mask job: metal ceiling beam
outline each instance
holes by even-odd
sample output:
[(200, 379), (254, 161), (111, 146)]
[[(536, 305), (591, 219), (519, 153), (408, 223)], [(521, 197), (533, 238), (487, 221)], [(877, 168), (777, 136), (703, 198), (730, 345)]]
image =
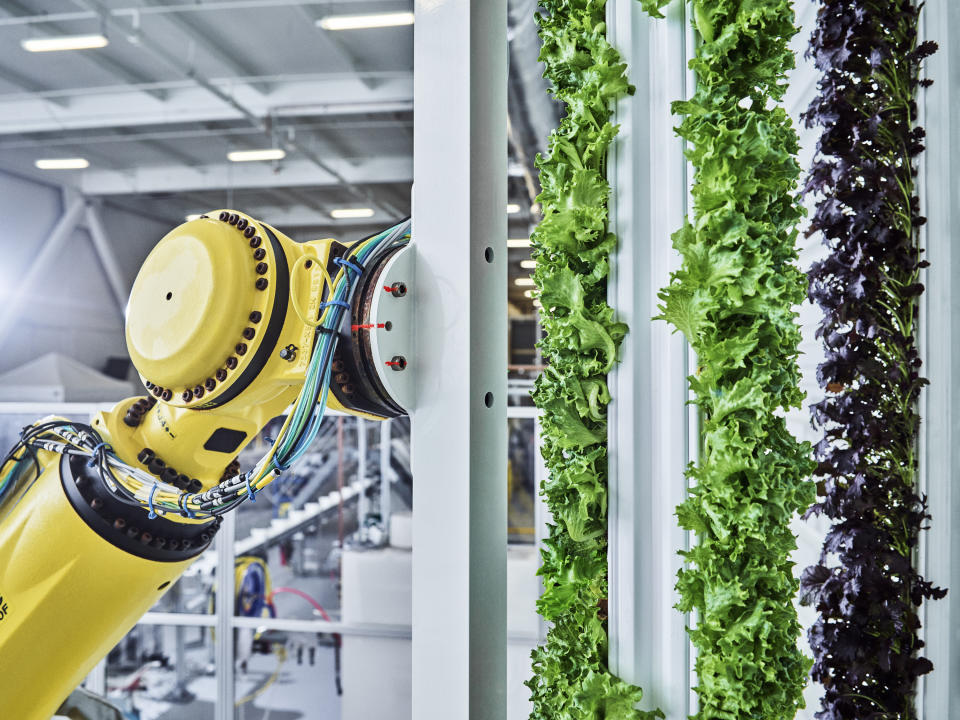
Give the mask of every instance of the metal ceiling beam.
[(349, 114), (379, 114), (411, 111), (413, 79), (410, 73), (383, 82), (375, 89), (365, 87), (354, 78), (339, 76), (331, 80), (292, 81), (275, 85), (269, 97), (264, 97), (245, 84), (232, 88), (232, 96), (205, 78), (203, 87), (195, 86), (172, 91), (167, 102), (160, 103), (139, 93), (102, 92), (71, 96), (70, 111), (53, 113), (29, 98), (0, 101), (0, 135), (49, 132), (59, 136), (71, 130), (208, 122), (245, 121), (262, 133), (266, 118), (315, 117)]
[[(374, 76), (363, 74), (369, 69), (363, 61), (337, 33), (326, 30), (317, 26), (318, 21), (323, 18), (329, 8), (329, 4), (325, 4), (322, 10), (313, 6), (303, 5), (299, 6), (299, 11), (312, 25), (316, 26), (316, 30), (330, 48), (348, 64), (359, 76), (361, 81), (369, 88), (374, 88), (379, 83)], [(400, 3), (405, 7), (410, 7), (411, 3)]]
[[(0, 66), (0, 79), (25, 91), (32, 93), (45, 92), (52, 89), (48, 86), (35, 81), (9, 68)], [(48, 102), (65, 108), (69, 103), (68, 99), (64, 97), (43, 98)]]
[[(110, 10), (111, 15), (118, 17), (141, 15), (187, 14), (226, 11), (235, 11), (302, 6), (329, 6), (332, 0), (209, 0), (202, 2), (167, 5), (159, 5), (155, 7), (128, 7), (114, 8)], [(22, 15), (0, 18), (0, 27), (71, 21), (94, 20), (100, 16), (97, 12), (88, 10), (39, 14), (31, 13)], [(379, 8), (390, 2), (383, 0), (350, 0), (351, 7), (369, 5)], [(410, 7), (410, 2), (403, 2), (404, 7)]]
[[(263, 131), (271, 140), (289, 151), (295, 152), (311, 161), (320, 169), (330, 174), (340, 182), (343, 188), (362, 201), (381, 206), (391, 212), (397, 212), (394, 207), (377, 200), (366, 189), (353, 184), (349, 179), (307, 147), (295, 139), (275, 136), (271, 128), (271, 124), (253, 112), (233, 96), (215, 85), (187, 62), (161, 44), (141, 34), (138, 41), (141, 46), (167, 65), (195, 81), (196, 84), (239, 112), (255, 127)], [(110, 9), (98, 0), (74, 0), (80, 4), (97, 12), (105, 25), (118, 26), (120, 22), (110, 14)]]
[[(150, 83), (150, 78), (123, 65), (101, 52), (79, 53), (80, 57), (97, 66), (110, 74), (123, 80), (128, 83)], [(30, 17), (35, 16), (33, 11), (25, 6), (18, 0), (4, 0), (2, 7), (9, 15), (17, 17)], [(40, 24), (58, 34), (70, 34), (70, 30), (59, 23), (47, 19), (38, 21), (32, 24)], [(160, 90), (145, 90), (146, 93), (159, 100), (165, 99), (167, 92)]]
[[(345, 70), (341, 71), (305, 73), (277, 73), (246, 76), (234, 75), (227, 77), (210, 77), (211, 83), (231, 89), (241, 85), (273, 86), (291, 82), (302, 82), (348, 80), (359, 80), (361, 75), (369, 77), (379, 83), (386, 81), (405, 78), (410, 75), (410, 70), (372, 70), (360, 72)], [(139, 83), (117, 83), (108, 85), (88, 86), (43, 90), (32, 94), (44, 99), (59, 98), (69, 99), (79, 96), (105, 96), (123, 94), (130, 94), (152, 90), (175, 91), (194, 88), (195, 84), (190, 78), (179, 78)], [(5, 93), (0, 96), (0, 100), (16, 100), (15, 93)]]
[[(176, 27), (178, 31), (191, 38), (209, 54), (231, 70), (237, 76), (258, 76), (258, 70), (248, 62), (213, 39), (208, 28), (203, 27), (198, 28), (196, 18), (177, 13), (163, 15), (167, 21)], [(147, 8), (165, 7), (166, 0), (144, 0)], [(269, 86), (261, 83), (251, 84), (259, 92), (265, 92), (269, 90)]]
[[(118, 137), (127, 137), (136, 142), (151, 148), (167, 157), (176, 159), (188, 167), (195, 167), (201, 164), (197, 158), (184, 152), (165, 142), (150, 138), (137, 138), (135, 133), (129, 128), (120, 128), (116, 130)], [(89, 140), (77, 138), (75, 142), (81, 142), (88, 145), (90, 144)]]
[[(333, 172), (319, 168), (309, 159), (289, 159), (274, 167), (273, 163), (226, 163), (189, 168), (178, 166), (145, 166), (127, 171), (117, 171), (94, 168), (80, 172), (76, 185), (83, 193), (90, 196), (195, 192), (268, 188), (303, 187), (342, 188), (346, 185), (364, 189), (363, 202), (377, 202), (366, 186), (374, 185), (412, 182), (412, 160), (408, 157), (388, 157), (363, 160), (356, 166), (339, 159), (324, 162)], [(390, 213), (399, 212), (391, 206)]]
[[(165, 144), (182, 140), (217, 138), (249, 135), (258, 131), (245, 125), (241, 127), (209, 127), (204, 126), (179, 130), (164, 130), (137, 132), (130, 128), (122, 128), (102, 134), (75, 134), (68, 138), (39, 135), (35, 137), (28, 136), (4, 141), (0, 139), (0, 152), (12, 150), (73, 145), (77, 143), (92, 144), (135, 143), (157, 141)], [(392, 130), (412, 126), (412, 119), (368, 120), (349, 120), (350, 130)], [(337, 130), (339, 119), (332, 122), (307, 123), (299, 122), (293, 125), (297, 132), (324, 132), (331, 129)], [(512, 177), (521, 177), (524, 169), (517, 163), (511, 163), (507, 173)]]

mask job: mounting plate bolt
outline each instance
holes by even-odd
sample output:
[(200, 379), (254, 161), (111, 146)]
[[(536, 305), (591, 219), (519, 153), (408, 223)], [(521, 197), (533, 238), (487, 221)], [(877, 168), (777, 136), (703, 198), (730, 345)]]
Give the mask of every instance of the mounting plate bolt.
[(297, 351), (297, 346), (290, 344), (280, 350), (279, 355), (282, 359), (285, 359), (289, 362), (293, 362), (295, 359)]
[(405, 369), (407, 365), (407, 362), (404, 356), (396, 355), (387, 364), (395, 371), (401, 371)]

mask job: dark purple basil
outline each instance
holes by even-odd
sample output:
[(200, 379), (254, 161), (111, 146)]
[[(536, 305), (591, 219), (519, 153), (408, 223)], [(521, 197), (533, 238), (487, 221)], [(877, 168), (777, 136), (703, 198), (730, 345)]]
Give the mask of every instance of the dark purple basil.
[(813, 678), (825, 686), (819, 720), (909, 720), (915, 717), (916, 679), (933, 668), (921, 655), (919, 607), (925, 598), (941, 599), (947, 592), (923, 579), (911, 559), (929, 516), (925, 497), (917, 492), (918, 396), (928, 381), (919, 375), (921, 363), (916, 343), (922, 261), (917, 230), (923, 223), (916, 194), (916, 158), (924, 149), (922, 128), (916, 127), (918, 88), (931, 83), (920, 78), (921, 62), (937, 48), (932, 42), (917, 44), (920, 6), (908, 1), (822, 0), (808, 55), (822, 74), (817, 95), (804, 117), (807, 126), (822, 129), (815, 160), (804, 189), (819, 199), (808, 233), (821, 232), (830, 255), (809, 269), (809, 296), (825, 313), (816, 334), (824, 343), (826, 359), (818, 368), (818, 380), (827, 392), (825, 399), (811, 407), (813, 424), (824, 432), (816, 448), (820, 500), (807, 514), (824, 515), (833, 520), (818, 564), (803, 571), (800, 598), (820, 613), (808, 636), (814, 655)]

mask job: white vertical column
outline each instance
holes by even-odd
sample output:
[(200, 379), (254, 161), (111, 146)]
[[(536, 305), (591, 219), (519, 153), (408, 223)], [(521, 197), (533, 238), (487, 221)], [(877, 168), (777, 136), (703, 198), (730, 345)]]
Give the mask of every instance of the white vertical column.
[(507, 81), (506, 0), (415, 0), (415, 18), (413, 239), (417, 258), (412, 293), (417, 308), (416, 353), (406, 371), (416, 373), (417, 398), (412, 418), (411, 457), (414, 482), (413, 565), (412, 716), (418, 720), (502, 720), (505, 716), (506, 648), (506, 314), (506, 85)]
[(234, 544), (236, 528), (236, 511), (226, 513), (216, 538), (217, 572), (215, 659), (217, 696), (215, 707), (215, 720), (234, 720), (235, 709), (234, 636), (232, 621), (235, 607), (235, 563)]
[(367, 477), (367, 427), (363, 418), (357, 417), (356, 422), (358, 460), (357, 473), (357, 479), (360, 483), (361, 490), (358, 496), (358, 537), (361, 542), (365, 542), (368, 534), (365, 524), (369, 513), (369, 500), (367, 494), (367, 489), (364, 484)]
[(921, 317), (923, 371), (932, 383), (922, 398), (921, 482), (928, 495), (932, 518), (929, 531), (921, 534), (921, 568), (927, 579), (950, 589), (946, 599), (923, 603), (923, 621), (926, 644), (925, 654), (934, 664), (933, 672), (921, 680), (920, 717), (931, 720), (956, 716), (960, 703), (960, 578), (960, 283), (960, 252), (956, 243), (960, 225), (960, 178), (955, 171), (960, 162), (960, 117), (955, 113), (960, 99), (960, 5), (954, 0), (928, 0), (922, 12), (925, 38), (939, 43), (939, 51), (925, 62), (925, 75), (934, 80), (934, 85), (921, 93), (927, 132), (927, 151), (923, 156), (921, 204), (928, 219), (924, 241), (931, 266), (926, 274)]
[(617, 675), (644, 688), (643, 709), (662, 708), (669, 720), (680, 720), (689, 716), (689, 645), (685, 630), (686, 618), (674, 609), (676, 574), (682, 563), (677, 551), (687, 546), (687, 533), (679, 527), (673, 510), (686, 496), (685, 466), (688, 460), (687, 342), (665, 322), (651, 320), (657, 313), (657, 294), (681, 260), (671, 246), (670, 235), (681, 226), (686, 211), (687, 181), (682, 141), (672, 131), (677, 119), (670, 115), (670, 102), (686, 95), (686, 39), (683, 3), (670, 4), (666, 19), (649, 19), (634, 0), (613, 0), (608, 13), (610, 38), (626, 60), (637, 93), (618, 102), (615, 121), (622, 126), (610, 157), (609, 171), (612, 187), (611, 224), (620, 242), (611, 266), (608, 300), (630, 329), (622, 348), (622, 360), (609, 379), (613, 400), (609, 410), (609, 620), (611, 668)]
[(379, 511), (386, 544), (389, 544), (390, 524), (390, 517), (392, 513), (392, 489), (391, 442), (392, 420), (384, 420), (380, 426), (379, 458), (380, 462), (380, 507)]
[(104, 658), (91, 670), (84, 683), (84, 687), (90, 691), (101, 696), (106, 697), (107, 690), (106, 677), (106, 665), (108, 661)]

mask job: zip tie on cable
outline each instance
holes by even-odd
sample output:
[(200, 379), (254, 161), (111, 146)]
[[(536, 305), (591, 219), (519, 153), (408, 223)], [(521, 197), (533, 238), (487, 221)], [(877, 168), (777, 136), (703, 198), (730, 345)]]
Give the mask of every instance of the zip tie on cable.
[(87, 466), (91, 468), (95, 466), (96, 456), (97, 452), (102, 448), (106, 447), (110, 447), (108, 443), (104, 442), (101, 442), (92, 449), (91, 453), (91, 457), (87, 464)]
[(321, 303), (318, 309), (320, 311), (329, 306), (336, 306), (348, 310), (350, 309), (350, 305), (346, 302), (341, 300), (334, 300)]
[(155, 519), (158, 515), (155, 510), (154, 505), (154, 496), (158, 488), (158, 484), (154, 483), (148, 498), (149, 511), (148, 516), (149, 519)]
[(256, 497), (256, 493), (252, 487), (250, 481), (250, 477), (247, 473), (245, 480), (246, 487), (247, 493), (250, 497), (250, 501), (254, 503), (256, 502), (255, 497)]
[(348, 268), (352, 270), (358, 274), (362, 274), (363, 270), (362, 266), (360, 266), (342, 258), (337, 257), (332, 261), (337, 265), (343, 267)]
[(180, 506), (182, 515), (190, 519), (196, 519), (196, 515), (190, 511), (186, 504), (187, 496), (186, 494), (180, 494), (178, 501), (178, 505)]

